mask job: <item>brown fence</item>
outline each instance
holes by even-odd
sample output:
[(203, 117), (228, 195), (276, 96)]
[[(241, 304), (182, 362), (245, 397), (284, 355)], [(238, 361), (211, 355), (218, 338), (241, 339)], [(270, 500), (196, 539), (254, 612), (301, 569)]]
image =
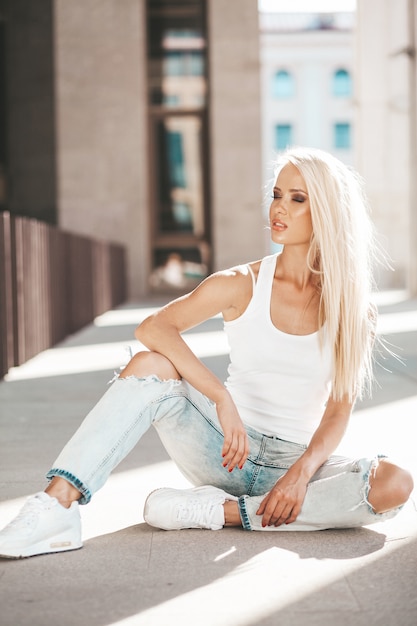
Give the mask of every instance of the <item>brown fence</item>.
[(75, 331), (92, 321), (94, 317), (123, 302), (126, 297), (126, 286), (125, 251), (122, 246), (95, 240), (63, 231), (32, 219), (12, 216), (8, 213), (0, 213), (0, 379), (4, 376), (10, 368), (21, 364), (41, 351), (47, 349)]

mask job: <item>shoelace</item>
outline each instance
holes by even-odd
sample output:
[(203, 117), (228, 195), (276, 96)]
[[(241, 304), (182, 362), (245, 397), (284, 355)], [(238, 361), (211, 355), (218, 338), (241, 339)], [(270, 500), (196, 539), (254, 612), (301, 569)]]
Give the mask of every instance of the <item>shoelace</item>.
[(34, 497), (27, 501), (18, 515), (9, 523), (5, 529), (28, 528), (32, 528), (36, 520), (39, 513), (48, 506), (43, 501), (38, 498)]
[(203, 501), (196, 499), (190, 500), (185, 504), (179, 504), (177, 511), (177, 520), (204, 527), (210, 527), (213, 523), (213, 515), (215, 508), (220, 502), (212, 501)]

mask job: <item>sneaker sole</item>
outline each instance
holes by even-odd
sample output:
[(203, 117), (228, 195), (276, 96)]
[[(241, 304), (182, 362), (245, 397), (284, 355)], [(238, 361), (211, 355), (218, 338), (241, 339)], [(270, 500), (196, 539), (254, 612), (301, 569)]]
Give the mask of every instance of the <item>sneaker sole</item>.
[(31, 546), (26, 549), (15, 550), (11, 550), (7, 553), (0, 551), (0, 558), (17, 559), (29, 558), (33, 556), (63, 552), (81, 549), (84, 543), (65, 540), (66, 539), (57, 537), (52, 541), (48, 541), (40, 542), (34, 546)]

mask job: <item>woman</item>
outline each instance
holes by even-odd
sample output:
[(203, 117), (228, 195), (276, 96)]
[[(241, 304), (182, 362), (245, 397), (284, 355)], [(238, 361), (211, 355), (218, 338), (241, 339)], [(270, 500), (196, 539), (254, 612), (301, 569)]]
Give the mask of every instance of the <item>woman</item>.
[[(414, 486), (410, 474), (385, 459), (349, 459), (331, 456), (343, 437), (354, 403), (372, 379), (372, 350), (376, 317), (369, 300), (374, 252), (371, 226), (358, 179), (347, 167), (322, 150), (288, 149), (279, 162), (269, 217), (272, 240), (284, 246), (281, 254), (214, 274), (202, 282), (193, 292), (170, 303), (137, 327), (136, 336), (150, 351), (136, 354), (84, 421), (46, 476), (51, 480), (45, 492), (30, 498), (18, 517), (0, 534), (0, 554), (9, 558), (79, 548), (81, 543), (78, 503), (86, 504), (152, 423), (165, 446), (184, 474), (197, 488), (186, 490), (160, 489), (148, 495), (143, 516), (149, 524), (166, 529), (193, 528), (219, 529), (228, 525), (253, 530), (304, 530), (359, 526), (392, 517), (407, 500)], [(180, 333), (221, 312), (232, 353), (226, 386), (196, 358), (183, 340)]]

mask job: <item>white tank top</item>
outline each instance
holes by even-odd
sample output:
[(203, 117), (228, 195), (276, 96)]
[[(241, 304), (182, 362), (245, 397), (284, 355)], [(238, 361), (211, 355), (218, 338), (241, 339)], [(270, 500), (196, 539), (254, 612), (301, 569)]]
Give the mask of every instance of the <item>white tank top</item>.
[(226, 386), (231, 394), (244, 423), (267, 435), (273, 435), (295, 443), (308, 444), (321, 419), (330, 393), (332, 364), (331, 350), (325, 337), (321, 348), (318, 332), (307, 335), (292, 335), (281, 331), (273, 325), (270, 314), (270, 305), (277, 255), (270, 255), (262, 260), (257, 280), (254, 284), (252, 298), (245, 312), (239, 318), (223, 323), (231, 351)]

